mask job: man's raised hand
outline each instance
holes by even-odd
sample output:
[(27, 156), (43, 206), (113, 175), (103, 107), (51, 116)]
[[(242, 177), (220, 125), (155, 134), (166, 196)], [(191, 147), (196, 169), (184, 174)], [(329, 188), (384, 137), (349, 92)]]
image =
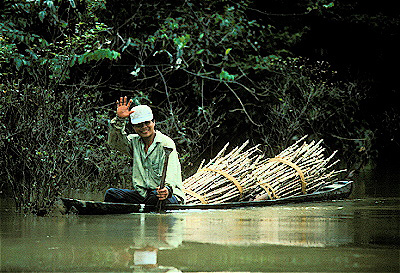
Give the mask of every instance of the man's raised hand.
[(124, 97), (120, 97), (120, 99), (116, 101), (117, 105), (117, 116), (121, 118), (126, 118), (130, 116), (134, 111), (131, 111), (129, 110), (132, 100), (129, 100), (129, 102), (126, 96)]

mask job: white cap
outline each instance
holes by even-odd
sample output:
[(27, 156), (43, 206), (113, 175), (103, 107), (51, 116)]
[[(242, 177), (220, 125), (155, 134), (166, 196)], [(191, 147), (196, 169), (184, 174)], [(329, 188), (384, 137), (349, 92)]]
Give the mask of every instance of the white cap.
[(133, 124), (138, 124), (147, 121), (153, 120), (153, 115), (152, 111), (150, 107), (146, 105), (140, 105), (132, 108), (131, 110), (135, 111), (130, 116), (132, 125)]

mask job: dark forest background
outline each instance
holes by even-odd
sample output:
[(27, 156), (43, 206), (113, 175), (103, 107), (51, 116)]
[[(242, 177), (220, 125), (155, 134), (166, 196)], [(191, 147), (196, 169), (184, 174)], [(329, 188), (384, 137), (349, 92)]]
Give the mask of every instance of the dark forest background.
[(399, 151), (399, 89), (398, 78), (400, 13), (389, 0), (380, 2), (332, 0), (294, 1), (279, 0), (263, 1), (191, 0), (159, 1), (55, 0), (19, 1), (1, 1), (0, 42), (0, 124), (1, 170), (0, 191), (15, 199), (18, 209), (35, 213), (46, 211), (58, 196), (70, 189), (81, 189), (87, 191), (102, 190), (110, 186), (124, 186), (129, 184), (129, 160), (106, 145), (108, 120), (115, 115), (115, 101), (121, 96), (132, 98), (136, 104), (150, 104), (156, 114), (157, 128), (176, 140), (185, 177), (191, 175), (203, 158), (210, 158), (229, 141), (232, 147), (250, 139), (252, 145), (261, 144), (267, 156), (273, 156), (304, 135), (311, 139), (324, 139), (328, 154), (337, 149), (342, 166), (350, 171), (358, 171), (368, 164), (396, 159)]

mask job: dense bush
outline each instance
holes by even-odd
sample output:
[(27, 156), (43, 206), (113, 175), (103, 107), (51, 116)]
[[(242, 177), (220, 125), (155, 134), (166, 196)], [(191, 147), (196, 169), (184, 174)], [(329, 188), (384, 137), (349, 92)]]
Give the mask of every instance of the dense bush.
[[(106, 31), (106, 25), (97, 22), (88, 14), (88, 22), (78, 23), (77, 19), (82, 16), (72, 3), (67, 6), (50, 1), (36, 1), (15, 3), (15, 1), (6, 1), (6, 14), (2, 16), (0, 49), (2, 70), (1, 74), (0, 145), (2, 152), (0, 158), (1, 166), (1, 187), (10, 190), (19, 209), (39, 213), (48, 209), (55, 199), (62, 191), (73, 188), (82, 188), (89, 190), (99, 187), (105, 187), (106, 183), (116, 180), (121, 173), (120, 162), (120, 155), (110, 151), (104, 144), (109, 108), (103, 105), (102, 96), (93, 80), (90, 72), (71, 79), (71, 70), (80, 65), (81, 71), (91, 68), (87, 64), (95, 66), (104, 59), (116, 59), (120, 54), (105, 47), (104, 35), (99, 35)], [(94, 179), (101, 183), (93, 183)]]
[[(309, 30), (309, 26), (300, 24), (295, 19), (287, 22), (279, 19), (279, 26), (274, 26), (274, 20), (257, 20), (258, 12), (251, 1), (112, 1), (98, 0), (76, 1), (66, 0), (48, 1), (5, 1), (0, 23), (0, 60), (1, 70), (0, 137), (1, 189), (11, 192), (19, 208), (26, 212), (41, 213), (47, 211), (57, 197), (70, 189), (101, 190), (111, 185), (129, 186), (129, 159), (106, 146), (107, 122), (115, 113), (114, 101), (120, 96), (132, 97), (136, 103), (150, 103), (155, 111), (158, 128), (177, 141), (185, 176), (189, 175), (192, 167), (201, 159), (214, 152), (213, 148), (231, 141), (234, 145), (251, 138), (253, 144), (262, 143), (269, 156), (275, 154), (306, 133), (312, 138), (324, 138), (333, 149), (339, 149), (341, 158), (350, 166), (361, 166), (373, 153), (374, 132), (357, 110), (366, 96), (365, 84), (338, 80), (334, 70), (328, 63), (299, 58), (291, 50)], [(333, 9), (334, 5), (328, 1), (316, 1), (306, 5), (295, 5), (302, 15), (320, 16)]]
[[(342, 155), (347, 159), (358, 149), (370, 145), (372, 133), (356, 120), (355, 114), (365, 95), (364, 87), (351, 82), (340, 83), (333, 70), (326, 62), (312, 61), (294, 57), (290, 50), (308, 30), (307, 26), (288, 26), (277, 28), (270, 24), (260, 24), (250, 12), (250, 1), (204, 1), (176, 1), (172, 7), (168, 1), (161, 3), (134, 3), (126, 4), (107, 3), (108, 9), (121, 16), (111, 18), (117, 27), (111, 30), (112, 45), (120, 49), (124, 65), (116, 64), (111, 67), (122, 77), (115, 79), (128, 96), (145, 98), (141, 101), (155, 105), (163, 121), (158, 125), (178, 142), (185, 169), (203, 156), (203, 152), (214, 145), (226, 141), (239, 142), (250, 138), (255, 143), (264, 143), (270, 155), (287, 146), (293, 140), (307, 134), (314, 138), (329, 138), (334, 147), (341, 148), (344, 140), (333, 136), (346, 136), (359, 142), (351, 141)], [(318, 2), (304, 9), (304, 13), (322, 13), (333, 6), (323, 1)]]

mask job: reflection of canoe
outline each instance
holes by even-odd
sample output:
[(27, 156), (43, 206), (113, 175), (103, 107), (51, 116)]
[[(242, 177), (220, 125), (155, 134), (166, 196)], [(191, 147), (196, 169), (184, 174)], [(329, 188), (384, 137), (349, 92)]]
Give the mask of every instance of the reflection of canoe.
[[(348, 197), (350, 195), (352, 188), (352, 181), (340, 181), (324, 187), (312, 193), (273, 200), (235, 202), (212, 204), (177, 205), (169, 204), (164, 207), (166, 211), (186, 210), (197, 209), (227, 209), (249, 207), (258, 207), (296, 203), (319, 201), (339, 199)], [(155, 210), (154, 206), (139, 204), (117, 203), (78, 200), (74, 199), (62, 198), (62, 200), (67, 212), (75, 212), (79, 214), (119, 214), (141, 212), (150, 212)]]
[[(314, 247), (271, 245), (266, 244), (262, 245), (253, 244), (245, 245), (237, 245), (233, 244), (227, 245), (185, 241), (183, 245), (178, 248), (165, 250), (159, 252), (158, 259), (158, 264), (167, 264), (186, 272), (224, 272), (228, 270), (232, 272), (317, 272), (325, 271), (338, 272), (356, 271), (361, 272), (375, 271), (399, 272), (399, 264), (398, 249), (390, 247), (384, 250), (364, 247), (346, 247), (348, 246), (318, 248)], [(372, 254), (374, 258), (371, 259)]]

